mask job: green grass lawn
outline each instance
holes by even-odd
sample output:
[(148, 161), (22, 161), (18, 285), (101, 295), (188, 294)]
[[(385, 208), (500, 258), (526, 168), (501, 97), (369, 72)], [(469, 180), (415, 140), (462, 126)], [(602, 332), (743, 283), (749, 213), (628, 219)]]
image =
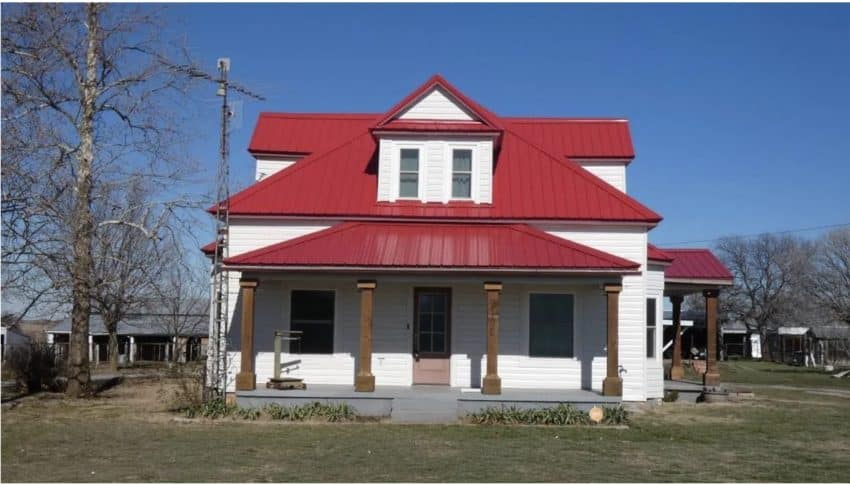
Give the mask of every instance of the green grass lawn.
[(563, 481), (567, 482), (742, 481), (846, 481), (850, 475), (850, 398), (838, 389), (833, 395), (810, 391), (759, 387), (756, 400), (726, 404), (669, 404), (634, 414), (630, 429), (544, 427), (410, 426), (379, 424), (287, 424), (278, 422), (210, 421), (186, 422), (161, 409), (156, 384), (126, 383), (93, 400), (28, 399), (13, 409), (4, 406), (2, 428), (2, 481), (58, 481), (431, 481), (488, 482)]
[(828, 373), (816, 368), (810, 368), (765, 362), (742, 360), (732, 360), (719, 363), (722, 382), (763, 385), (781, 385), (799, 387), (825, 387), (850, 389), (850, 379), (844, 378), (840, 379), (831, 377), (838, 371)]

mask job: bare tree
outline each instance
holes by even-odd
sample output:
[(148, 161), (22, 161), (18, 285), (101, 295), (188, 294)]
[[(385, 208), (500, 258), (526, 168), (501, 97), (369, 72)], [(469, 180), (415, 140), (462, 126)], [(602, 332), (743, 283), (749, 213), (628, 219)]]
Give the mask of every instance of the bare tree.
[(817, 242), (816, 261), (816, 266), (809, 279), (807, 286), (809, 295), (825, 312), (829, 318), (850, 324), (850, 229), (833, 230)]
[(807, 300), (803, 294), (804, 275), (811, 269), (811, 250), (805, 243), (790, 236), (764, 234), (753, 239), (730, 237), (722, 239), (717, 246), (720, 257), (735, 277), (734, 285), (725, 293), (726, 309), (729, 315), (744, 323), (751, 330), (760, 334), (764, 351), (769, 359), (769, 350), (766, 345), (768, 331), (776, 327), (781, 322), (799, 321), (805, 312)]
[[(94, 256), (92, 298), (94, 310), (100, 314), (109, 337), (108, 346), (109, 363), (112, 370), (118, 370), (118, 325), (128, 314), (140, 312), (153, 293), (163, 267), (168, 264), (159, 253), (160, 232), (169, 223), (168, 212), (157, 215), (149, 203), (149, 196), (143, 180), (135, 180), (128, 188), (109, 196), (104, 196), (101, 203), (96, 205), (95, 213), (99, 222), (94, 235), (93, 252)], [(125, 200), (117, 201), (118, 196)]]
[(202, 272), (198, 270), (203, 265), (193, 264), (185, 252), (165, 258), (171, 263), (162, 273), (155, 286), (156, 296), (155, 301), (159, 309), (158, 321), (161, 328), (173, 341), (184, 340), (172, 354), (172, 360), (177, 361), (181, 360), (181, 353), (189, 350), (184, 346), (189, 337), (198, 334), (201, 329), (205, 329), (209, 323), (208, 311), (209, 307), (209, 285)]
[[(181, 102), (189, 77), (167, 60), (180, 52), (161, 40), (163, 36), (156, 10), (143, 6), (87, 4), (25, 4), (4, 6), (2, 27), (3, 101), (3, 240), (4, 288), (27, 300), (27, 310), (40, 301), (62, 306), (70, 301), (72, 322), (69, 350), (67, 394), (78, 397), (87, 390), (89, 378), (87, 347), (95, 264), (93, 252), (96, 231), (102, 225), (125, 225), (150, 234), (143, 220), (122, 219), (96, 221), (93, 209), (97, 195), (141, 176), (164, 194), (191, 169), (179, 148), (183, 146), (180, 127), (187, 103)], [(175, 206), (190, 205), (179, 195)]]

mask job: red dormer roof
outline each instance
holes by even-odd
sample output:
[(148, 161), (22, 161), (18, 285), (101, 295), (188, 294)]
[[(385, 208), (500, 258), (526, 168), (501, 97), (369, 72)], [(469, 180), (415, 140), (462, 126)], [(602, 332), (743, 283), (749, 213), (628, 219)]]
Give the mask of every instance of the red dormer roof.
[(375, 128), (380, 128), (390, 122), (407, 108), (413, 105), (435, 89), (440, 88), (448, 94), (458, 103), (492, 130), (501, 130), (501, 122), (498, 116), (490, 112), (485, 108), (469, 98), (438, 74), (436, 74), (390, 109), (386, 112), (380, 120), (376, 123)]
[[(582, 168), (568, 158), (630, 158), (633, 154), (627, 123), (622, 120), (595, 120), (500, 118), (463, 94), (440, 76), (436, 75), (384, 114), (287, 114), (262, 113), (248, 149), (255, 154), (306, 154), (297, 164), (264, 179), (231, 197), (230, 210), (233, 215), (363, 218), (367, 217), (481, 220), (564, 220), (656, 223), (662, 219), (659, 215)], [(484, 133), (488, 131), (501, 135), (500, 146), (494, 155), (492, 203), (475, 204), (470, 202), (426, 203), (417, 201), (377, 202), (377, 143), (371, 132), (378, 128), (386, 130)], [(398, 114), (437, 86), (481, 121), (475, 122), (395, 119)]]

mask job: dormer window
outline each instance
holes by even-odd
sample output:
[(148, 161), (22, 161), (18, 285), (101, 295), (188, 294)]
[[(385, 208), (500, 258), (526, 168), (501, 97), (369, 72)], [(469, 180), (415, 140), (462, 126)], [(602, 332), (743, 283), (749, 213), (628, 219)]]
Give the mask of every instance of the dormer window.
[(453, 199), (471, 199), (472, 177), (472, 149), (452, 149), (452, 166), (451, 193)]
[(400, 198), (419, 198), (419, 169), (420, 165), (419, 160), (419, 149), (411, 148), (404, 148), (400, 150), (400, 164), (399, 195)]

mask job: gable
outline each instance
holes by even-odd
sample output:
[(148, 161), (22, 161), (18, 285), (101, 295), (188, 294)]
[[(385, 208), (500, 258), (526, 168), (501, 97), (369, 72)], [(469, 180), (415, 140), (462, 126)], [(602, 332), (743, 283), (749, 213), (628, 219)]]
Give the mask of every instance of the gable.
[(470, 112), (455, 100), (450, 97), (441, 87), (435, 87), (428, 93), (401, 113), (397, 118), (407, 120), (439, 120), (462, 121), (478, 121)]

